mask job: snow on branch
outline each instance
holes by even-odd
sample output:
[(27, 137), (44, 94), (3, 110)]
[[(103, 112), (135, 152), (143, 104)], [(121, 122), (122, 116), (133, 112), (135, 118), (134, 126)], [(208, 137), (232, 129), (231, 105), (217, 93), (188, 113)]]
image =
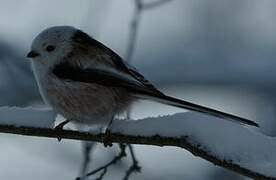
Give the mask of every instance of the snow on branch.
[[(276, 139), (264, 135), (260, 133), (254, 128), (241, 126), (237, 124), (216, 118), (201, 114), (192, 112), (186, 112), (160, 117), (147, 118), (139, 120), (126, 121), (122, 120), (116, 120), (113, 124), (111, 133), (108, 140), (114, 143), (121, 143), (138, 144), (162, 146), (174, 146), (184, 148), (193, 154), (213, 163), (214, 164), (228, 169), (249, 177), (256, 179), (276, 179), (276, 156), (274, 152), (276, 148)], [(0, 132), (5, 133), (54, 138), (58, 138), (91, 141), (103, 142), (106, 136), (102, 133), (92, 134), (88, 132), (84, 132), (68, 130), (54, 130), (53, 128), (55, 113), (49, 110), (38, 110), (30, 108), (25, 109), (15, 108), (6, 108), (0, 108)]]

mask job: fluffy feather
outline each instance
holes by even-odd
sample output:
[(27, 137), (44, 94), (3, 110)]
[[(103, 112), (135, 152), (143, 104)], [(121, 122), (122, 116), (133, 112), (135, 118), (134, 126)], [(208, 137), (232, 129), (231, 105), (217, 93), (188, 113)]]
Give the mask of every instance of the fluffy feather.
[[(258, 126), (255, 122), (236, 116), (205, 107), (164, 95), (163, 93), (158, 90), (135, 69), (123, 61), (121, 57), (111, 50), (85, 33), (72, 27), (66, 26), (54, 27), (45, 30), (35, 38), (32, 47), (32, 51), (35, 51), (38, 57), (33, 58), (32, 64), (43, 98), (59, 113), (60, 113), (68, 119), (88, 124), (102, 124), (106, 125), (114, 116), (124, 111), (138, 98), (145, 98), (174, 106), (200, 112), (205, 113), (243, 124)], [(48, 52), (46, 47), (50, 45), (56, 48), (53, 52)]]

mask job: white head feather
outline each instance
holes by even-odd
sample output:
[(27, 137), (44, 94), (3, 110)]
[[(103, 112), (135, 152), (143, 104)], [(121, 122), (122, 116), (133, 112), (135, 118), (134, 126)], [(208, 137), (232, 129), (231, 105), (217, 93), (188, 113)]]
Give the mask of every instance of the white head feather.
[[(72, 44), (71, 46), (72, 37), (74, 34), (78, 29), (75, 28), (70, 26), (54, 26), (56, 27), (51, 27), (46, 29), (39, 34), (38, 35), (33, 41), (31, 48), (31, 52), (33, 52), (37, 54), (37, 56), (33, 58), (32, 62), (33, 66), (36, 66), (33, 68), (38, 68), (47, 69), (60, 62), (64, 56), (65, 57), (72, 49)], [(50, 52), (46, 50), (50, 47), (55, 50), (50, 51)]]

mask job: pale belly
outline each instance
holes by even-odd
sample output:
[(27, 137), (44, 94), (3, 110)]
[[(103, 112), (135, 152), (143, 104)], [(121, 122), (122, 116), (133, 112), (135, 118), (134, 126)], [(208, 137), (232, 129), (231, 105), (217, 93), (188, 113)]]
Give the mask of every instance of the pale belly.
[(83, 83), (68, 81), (62, 81), (56, 78), (49, 78), (48, 80), (40, 84), (40, 90), (45, 99), (50, 106), (67, 119), (75, 121), (79, 123), (92, 124), (96, 124), (107, 125), (114, 116), (126, 110), (133, 100), (133, 99), (127, 91), (123, 89), (113, 88), (109, 88), (102, 86), (94, 84)]

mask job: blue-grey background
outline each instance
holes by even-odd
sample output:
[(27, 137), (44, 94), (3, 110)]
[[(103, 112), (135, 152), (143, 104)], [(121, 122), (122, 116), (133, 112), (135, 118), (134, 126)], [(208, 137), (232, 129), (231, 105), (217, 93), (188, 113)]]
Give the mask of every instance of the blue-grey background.
[[(171, 95), (255, 120), (262, 125), (262, 132), (272, 136), (276, 135), (275, 105), (276, 69), (276, 22), (276, 0), (174, 0), (151, 10), (144, 11), (141, 16), (136, 45), (132, 62), (148, 79), (165, 92)], [(61, 25), (71, 25), (80, 28), (111, 48), (123, 57), (127, 56), (126, 52), (131, 20), (133, 16), (134, 0), (84, 0), (80, 1), (66, 0), (55, 1), (31, 0), (20, 1), (14, 0), (0, 0), (0, 105), (19, 106), (27, 106), (41, 104), (41, 100), (28, 61), (25, 57), (33, 39), (40, 31), (50, 26)], [(81, 144), (75, 141), (63, 141), (59, 143), (54, 140), (6, 135), (2, 134), (0, 138), (1, 149), (0, 179), (27, 179), (31, 180), (66, 179), (74, 179), (78, 174), (81, 161)], [(130, 179), (192, 179), (196, 180), (217, 179), (245, 179), (240, 176), (226, 171), (196, 157), (181, 149), (175, 148), (140, 146), (135, 146), (137, 154), (142, 166), (142, 174), (136, 174)], [(172, 113), (181, 110), (153, 104), (147, 102), (138, 104), (134, 111), (134, 118)], [(117, 150), (113, 149), (104, 149), (100, 144), (92, 156), (94, 168), (109, 160)], [(108, 179), (120, 179), (130, 162), (126, 160), (111, 170), (108, 174)], [(143, 2), (153, 2), (146, 0)]]

